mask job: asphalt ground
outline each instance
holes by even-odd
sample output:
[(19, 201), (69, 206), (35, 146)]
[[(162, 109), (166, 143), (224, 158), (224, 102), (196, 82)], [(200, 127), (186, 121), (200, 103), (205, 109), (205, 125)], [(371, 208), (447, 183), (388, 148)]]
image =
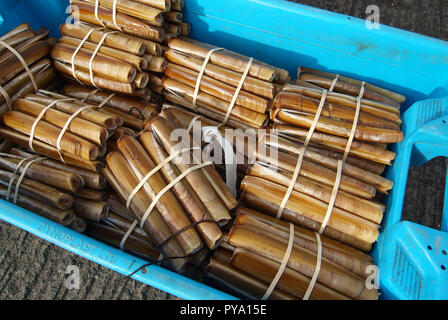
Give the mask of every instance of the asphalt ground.
[[(0, 299), (166, 299), (176, 299), (176, 297), (133, 280), (120, 277), (117, 273), (62, 249), (20, 229), (0, 221)], [(297, 2), (365, 19), (367, 5), (376, 4), (380, 10), (380, 23), (438, 38), (448, 40), (448, 0), (401, 0), (397, 1), (383, 0), (314, 0), (302, 0)], [(439, 229), (443, 205), (443, 189), (447, 166), (446, 159), (438, 158), (419, 168), (410, 168), (404, 215), (405, 219), (415, 221)], [(68, 290), (65, 284), (67, 275), (66, 270), (70, 264), (79, 267), (81, 278), (79, 289)]]

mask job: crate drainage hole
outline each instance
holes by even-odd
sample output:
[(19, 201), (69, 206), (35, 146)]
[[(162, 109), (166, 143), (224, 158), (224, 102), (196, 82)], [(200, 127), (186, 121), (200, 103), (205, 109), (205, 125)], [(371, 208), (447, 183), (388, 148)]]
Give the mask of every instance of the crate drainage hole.
[(446, 269), (445, 265), (441, 265), (441, 269), (445, 271)]
[(447, 252), (444, 250), (442, 250), (442, 253), (443, 255), (447, 255)]
[(432, 250), (432, 247), (429, 245), (427, 246), (428, 250)]

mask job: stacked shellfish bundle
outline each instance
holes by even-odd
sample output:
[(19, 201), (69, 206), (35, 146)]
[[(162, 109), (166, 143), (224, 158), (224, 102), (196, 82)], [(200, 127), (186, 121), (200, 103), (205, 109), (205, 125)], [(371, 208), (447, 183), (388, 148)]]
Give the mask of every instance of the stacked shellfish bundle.
[[(99, 104), (95, 104), (67, 96), (48, 91), (41, 90), (36, 94), (28, 94), (24, 99), (20, 99), (15, 102), (12, 110), (5, 113), (2, 117), (2, 125), (0, 129), (0, 136), (23, 147), (56, 160), (97, 172), (104, 166), (101, 160), (107, 152), (107, 141), (116, 136), (117, 132), (131, 116), (134, 122), (140, 119), (130, 115), (125, 118), (122, 114), (127, 115), (126, 108), (133, 106), (141, 112), (149, 112), (151, 105), (145, 106), (142, 101), (133, 102), (121, 97), (115, 97), (109, 94), (107, 98), (96, 93), (103, 101)], [(66, 87), (66, 94), (73, 96), (82, 96), (75, 87)]]
[(245, 56), (188, 38), (170, 39), (165, 56), (169, 62), (165, 70), (165, 76), (163, 80), (163, 88), (165, 92), (165, 99), (172, 103), (178, 104), (195, 112), (217, 121), (222, 124), (228, 124), (236, 128), (262, 128), (268, 123), (267, 113), (270, 109), (278, 88), (289, 80), (289, 76), (286, 70), (273, 67)]
[(108, 215), (109, 205), (105, 200), (106, 181), (101, 174), (35, 154), (18, 147), (13, 147), (0, 155), (0, 197), (63, 225), (72, 226), (77, 230), (85, 231), (86, 220), (99, 221), (103, 219)]
[[(107, 189), (106, 179), (100, 172), (104, 166), (103, 158), (109, 148), (115, 148), (116, 140), (123, 136), (134, 137), (143, 128), (144, 120), (156, 113), (158, 108), (152, 103), (132, 97), (125, 97), (78, 85), (68, 84), (63, 89), (63, 94), (42, 90), (18, 100), (12, 105), (14, 110), (4, 113), (0, 135), (8, 139), (9, 144), (2, 147), (1, 151), (8, 151), (0, 155), (1, 181), (1, 197), (27, 209), (62, 224), (111, 244), (119, 246), (120, 242), (127, 230), (119, 231), (133, 215), (128, 210), (124, 210), (114, 201), (108, 200), (114, 197)], [(159, 256), (146, 235), (142, 236), (142, 229), (136, 228), (123, 244), (122, 248), (148, 259), (155, 259)], [(15, 142), (23, 148), (7, 148)]]
[(67, 84), (62, 91), (64, 95), (73, 98), (84, 101), (90, 104), (102, 106), (102, 110), (110, 114), (118, 117), (122, 119), (123, 124), (115, 130), (113, 137), (107, 141), (109, 149), (111, 148), (114, 141), (124, 135), (136, 136), (138, 132), (144, 128), (144, 121), (158, 112), (159, 108), (156, 104), (141, 99), (108, 93), (95, 89), (75, 84)]
[[(391, 164), (395, 156), (394, 152), (387, 150), (387, 144), (402, 142), (403, 134), (400, 130), (401, 121), (398, 104), (404, 101), (404, 97), (390, 91), (340, 76), (313, 70), (300, 68), (299, 76), (294, 85), (286, 85), (276, 98), (271, 112), (272, 126), (264, 136), (260, 137), (259, 143), (268, 147), (264, 154), (257, 149), (257, 161), (250, 169), (241, 187), (246, 193), (248, 202), (255, 203), (266, 201), (272, 206), (270, 210), (274, 215), (315, 230), (324, 230), (323, 234), (362, 250), (368, 251), (378, 235), (378, 228), (386, 207), (375, 200), (392, 189), (393, 182), (381, 176), (386, 166)], [(258, 190), (272, 190), (260, 194)]]
[(366, 286), (368, 279), (373, 274), (365, 270), (373, 270), (373, 260), (368, 254), (322, 235), (318, 240), (312, 231), (275, 218), (260, 211), (241, 206), (236, 211), (235, 222), (222, 245), (218, 248), (205, 269), (206, 279), (218, 287), (231, 292), (243, 298), (258, 299), (291, 300), (305, 299), (316, 300), (373, 300), (378, 298), (378, 288)]
[(54, 69), (51, 66), (51, 62), (49, 56), (53, 39), (48, 39), (48, 29), (44, 28), (34, 32), (26, 22), (3, 35), (0, 40), (0, 115), (12, 108), (13, 102), (29, 93), (35, 92), (40, 88), (47, 88), (52, 85), (56, 76)]
[[(125, 224), (131, 228), (127, 233), (137, 237), (143, 230), (150, 238), (154, 252), (161, 252), (158, 262), (179, 272), (184, 272), (190, 264), (199, 265), (205, 261), (209, 252), (219, 246), (223, 237), (221, 227), (226, 225), (231, 219), (230, 212), (238, 203), (216, 171), (212, 163), (204, 160), (200, 146), (191, 139), (172, 142), (171, 135), (179, 127), (172, 118), (159, 115), (147, 121), (145, 130), (141, 131), (136, 138), (126, 135), (118, 139), (114, 150), (106, 156), (106, 167), (102, 172), (122, 202), (121, 210), (115, 198), (109, 200), (116, 204), (114, 211), (125, 220), (116, 217), (115, 221), (108, 221), (115, 226), (121, 223), (119, 232), (123, 233)], [(126, 238), (118, 241), (122, 244), (126, 242)], [(136, 226), (140, 227), (139, 231), (135, 231)]]
[[(366, 290), (366, 279), (371, 273), (372, 260), (367, 254), (378, 237), (380, 224), (386, 208), (379, 200), (393, 188), (393, 182), (381, 176), (395, 158), (395, 153), (387, 149), (388, 144), (402, 142), (400, 106), (406, 99), (401, 95), (369, 84), (342, 76), (300, 67), (298, 79), (292, 84), (286, 85), (275, 99), (271, 114), (272, 124), (263, 136), (259, 137), (255, 161), (249, 168), (241, 186), (242, 193), (241, 202), (250, 209), (240, 208), (240, 213), (228, 236), (226, 244), (216, 253), (207, 270), (215, 281), (248, 297), (283, 299), (376, 299), (378, 295), (376, 289)], [(237, 279), (242, 279), (239, 286)], [(350, 282), (350, 287), (343, 287)]]
[(166, 40), (188, 34), (190, 29), (189, 25), (183, 22), (181, 10), (183, 5), (181, 1), (155, 0), (86, 0), (82, 1), (71, 1), (71, 14), (77, 23), (60, 25), (61, 37), (52, 52), (55, 68), (69, 78), (76, 80), (85, 85), (109, 91), (143, 98), (147, 100), (157, 98), (149, 88), (153, 87), (158, 78), (151, 73), (163, 73), (166, 63), (162, 55), (163, 51), (162, 47)]

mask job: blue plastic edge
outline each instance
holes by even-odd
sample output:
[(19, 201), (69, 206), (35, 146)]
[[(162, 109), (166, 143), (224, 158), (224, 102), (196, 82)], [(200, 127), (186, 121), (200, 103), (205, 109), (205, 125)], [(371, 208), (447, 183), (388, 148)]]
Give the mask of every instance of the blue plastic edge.
[[(12, 224), (56, 245), (122, 274), (127, 275), (131, 273), (139, 267), (148, 263), (146, 261), (102, 243), (77, 232), (10, 203), (0, 199), (0, 219)], [(234, 300), (234, 297), (178, 274), (155, 265), (146, 267), (147, 271), (144, 275), (141, 271), (131, 277), (146, 284), (167, 292), (183, 299), (196, 300)]]
[[(281, 0), (248, 0), (243, 2), (239, 0), (186, 0), (186, 8), (185, 19), (193, 25), (192, 37), (245, 54), (274, 65), (285, 68), (294, 76), (298, 65), (312, 67), (341, 73), (368, 81), (405, 94), (408, 98), (405, 108), (419, 100), (448, 96), (448, 42), (381, 25), (381, 30), (368, 30), (363, 20)], [(0, 201), (0, 218), (66, 249), (121, 273), (130, 273), (125, 269), (132, 260), (143, 265), (144, 261), (68, 229), (4, 201)], [(66, 16), (65, 11), (68, 1), (54, 1), (50, 6), (47, 0), (17, 0), (12, 2), (0, 1), (0, 16), (9, 17), (7, 21), (0, 22), (0, 33), (5, 32), (21, 22), (28, 21), (34, 29), (42, 26), (42, 20), (50, 28), (52, 36), (58, 35), (57, 27), (63, 22)], [(153, 266), (145, 276), (139, 274), (134, 277), (140, 281), (186, 299), (214, 299), (215, 296), (227, 298), (232, 298), (221, 292), (159, 267)], [(52, 236), (39, 229), (40, 225), (46, 225), (81, 242), (118, 255), (121, 258), (114, 262), (104, 261), (104, 257), (88, 253)], [(176, 286), (178, 278), (182, 280), (182, 289)], [(198, 296), (193, 291), (200, 287)], [(146, 279), (150, 274), (152, 279)]]
[[(58, 26), (66, 19), (67, 13), (66, 9), (69, 5), (69, 1), (63, 0), (0, 0), (0, 34), (3, 34), (20, 24), (25, 22), (29, 23), (33, 30), (37, 30), (42, 27), (48, 27), (50, 30), (50, 36), (56, 37), (60, 36)], [(1, 17), (3, 17), (4, 21), (1, 21)]]
[[(448, 128), (446, 124), (448, 120), (448, 97), (444, 98), (425, 100), (417, 103), (410, 107), (402, 116), (405, 138), (401, 143), (393, 145), (393, 151), (397, 153), (397, 157), (385, 176), (394, 182), (394, 188), (386, 199), (387, 211), (382, 223), (382, 228), (378, 240), (373, 249), (372, 254), (381, 272), (380, 278), (383, 298), (390, 299), (420, 299), (446, 299), (448, 295), (447, 273), (439, 267), (448, 263), (448, 258), (440, 252), (444, 248), (448, 251), (448, 233), (445, 225), (447, 216), (448, 183), (444, 186), (445, 194), (445, 205), (441, 231), (433, 229), (412, 222), (402, 221), (402, 211), (406, 189), (409, 165), (420, 165), (438, 156), (448, 156)], [(408, 269), (403, 270), (394, 268), (397, 250), (401, 250), (403, 258), (407, 260)], [(420, 280), (419, 285), (415, 287), (416, 279)], [(433, 247), (430, 251), (426, 248), (429, 244)], [(414, 283), (410, 279), (410, 274), (413, 274)], [(408, 282), (402, 283), (404, 277)]]
[(448, 43), (443, 41), (383, 25), (378, 29), (367, 29), (365, 20), (281, 0), (249, 0), (244, 2), (237, 0), (186, 0), (185, 19), (193, 25), (191, 37), (253, 57), (267, 63), (287, 69), (294, 78), (299, 65), (336, 72), (367, 81), (404, 94), (408, 99), (404, 106), (403, 110), (419, 100), (448, 96)]

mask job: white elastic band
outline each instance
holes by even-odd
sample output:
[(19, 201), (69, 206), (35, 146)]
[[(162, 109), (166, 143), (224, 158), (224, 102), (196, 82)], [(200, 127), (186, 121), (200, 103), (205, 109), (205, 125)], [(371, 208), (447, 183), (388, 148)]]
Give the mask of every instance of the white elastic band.
[(192, 167), (191, 167), (185, 171), (175, 179), (162, 190), (161, 190), (153, 200), (149, 207), (147, 209), (143, 216), (139, 227), (144, 228), (144, 224), (149, 215), (153, 210), (160, 198), (175, 185), (185, 177), (189, 174), (194, 171), (213, 164), (212, 162), (205, 162)]
[(187, 128), (187, 132), (190, 133), (194, 126), (197, 120), (199, 120), (199, 119), (204, 117), (200, 115), (198, 115), (193, 118), (192, 119), (189, 124)]
[(129, 209), (132, 200), (134, 196), (138, 193), (145, 183), (147, 183), (148, 179), (168, 164), (168, 163), (181, 154), (185, 152), (190, 151), (194, 149), (201, 149), (198, 147), (195, 147), (191, 148), (187, 148), (181, 149), (174, 153), (168, 157), (158, 165), (155, 167), (147, 174), (143, 178), (130, 194), (127, 199), (126, 204), (126, 208)]
[(62, 138), (67, 130), (72, 120), (78, 116), (81, 112), (87, 109), (96, 108), (95, 106), (89, 105), (87, 106), (85, 106), (77, 110), (67, 121), (61, 131), (57, 139), (56, 148), (57, 146), (57, 151), (60, 157), (60, 159), (64, 164), (65, 162), (65, 160), (62, 154), (61, 147), (61, 142)]
[(3, 96), (7, 105), (9, 110), (12, 110), (12, 102), (10, 97), (7, 91), (0, 85), (0, 92)]
[[(18, 203), (17, 202), (19, 191), (20, 186), (24, 178), (29, 167), (34, 163), (38, 161), (41, 161), (45, 159), (45, 157), (41, 157), (36, 159), (35, 159), (28, 162), (23, 169), (22, 173), (17, 181), (15, 189), (15, 192), (13, 200), (14, 204)], [(9, 195), (8, 193), (8, 197), (9, 199)]]
[(13, 183), (21, 167), (25, 162), (33, 159), (37, 157), (37, 155), (34, 155), (23, 159), (19, 161), (9, 181), (8, 186), (6, 200), (9, 201), (10, 201), (10, 196), (12, 188)]
[(359, 95), (357, 98), (357, 106), (356, 108), (354, 120), (350, 135), (346, 146), (343, 158), (344, 163), (345, 162), (347, 157), (349, 154), (356, 131), (358, 123), (361, 107), (361, 102), (364, 95), (365, 89), (365, 84), (366, 84), (363, 80)]
[(93, 66), (93, 61), (97, 54), (103, 43), (106, 39), (108, 35), (115, 33), (118, 33), (115, 31), (111, 31), (113, 32), (109, 32), (105, 33), (99, 42), (90, 59), (89, 64), (89, 71), (91, 84), (98, 89), (99, 89), (96, 85), (94, 81)]
[(22, 64), (24, 68), (28, 74), (31, 81), (34, 89), (36, 93), (38, 91), (38, 87), (34, 77), (26, 62), (23, 58), (18, 51), (17, 51), (11, 46), (7, 43), (1, 40), (0, 39), (0, 44), (2, 45), (11, 51), (18, 59)]
[(138, 223), (137, 219), (136, 221), (135, 219), (133, 223), (132, 223), (127, 231), (123, 237), (121, 241), (119, 246), (121, 250), (124, 250), (124, 245), (127, 240), (131, 234), (134, 230)]
[(200, 88), (201, 81), (204, 73), (211, 57), (213, 53), (217, 51), (224, 50), (224, 48), (214, 48), (210, 50), (209, 51), (204, 60), (199, 73), (196, 81), (195, 90), (193, 96), (193, 104), (195, 111), (196, 109), (196, 104), (197, 98)]
[(99, 29), (92, 28), (92, 30), (91, 28), (75, 50), (72, 56), (71, 61), (71, 69), (73, 77), (81, 84), (83, 84), (78, 78), (76, 75), (75, 64), (75, 60), (76, 56), (79, 52), (85, 43), (89, 38), (92, 33), (96, 30), (101, 30)]
[(304, 156), (307, 148), (314, 132), (316, 128), (322, 112), (327, 97), (328, 91), (323, 89), (321, 100), (319, 106), (317, 110), (312, 124), (308, 132), (303, 146), (301, 149), (294, 173), (289, 186), (285, 195), (278, 210), (276, 218), (280, 219), (283, 213), (285, 207), (291, 195), (300, 172)]
[(329, 90), (330, 92), (334, 91), (334, 89), (340, 77), (339, 73), (338, 76), (337, 74), (331, 85)]
[(112, 94), (111, 94), (103, 101), (98, 105), (98, 108), (101, 108), (109, 102), (116, 94), (114, 93)]
[(279, 268), (274, 278), (265, 293), (261, 299), (262, 300), (267, 300), (270, 296), (277, 285), (278, 282), (283, 274), (285, 269), (286, 269), (288, 263), (292, 252), (294, 240), (294, 225), (291, 223), (289, 223), (290, 230), (289, 237), (288, 245), (281, 263)]
[(68, 98), (69, 99), (62, 99), (56, 100), (52, 102), (42, 110), (38, 116), (35, 120), (31, 128), (29, 140), (29, 147), (33, 152), (37, 152), (34, 149), (33, 144), (35, 133), (36, 128), (38, 124), (41, 120), (47, 111), (48, 110), (53, 107), (56, 103), (66, 101), (73, 101), (76, 99), (72, 99)]
[(95, 17), (98, 22), (105, 28), (106, 28), (106, 26), (102, 20), (103, 19), (100, 19), (98, 15), (99, 7), (99, 0), (96, 0), (95, 5)]
[[(86, 97), (81, 100), (82, 102), (86, 102), (87, 101), (94, 95), (100, 91), (100, 89), (95, 89), (90, 92), (89, 93)], [(111, 100), (116, 94), (114, 93), (112, 93), (103, 101), (98, 106), (98, 108), (101, 108)]]
[(345, 150), (342, 160), (338, 160), (338, 164), (335, 182), (334, 183), (330, 199), (326, 214), (319, 230), (319, 234), (323, 234), (324, 231), (328, 223), (332, 213), (337, 195), (339, 190), (342, 173), (343, 166), (350, 151), (355, 134), (358, 122), (361, 106), (361, 100), (364, 94), (366, 82), (362, 82), (362, 86), (359, 95), (357, 99), (357, 106), (354, 119), (353, 124), (350, 135)]
[(315, 269), (312, 277), (305, 294), (303, 298), (303, 300), (308, 300), (311, 295), (316, 283), (321, 270), (322, 254), (322, 244), (320, 235), (317, 233), (315, 233), (318, 246), (317, 258), (316, 263)]
[(338, 164), (335, 182), (334, 183), (331, 195), (327, 209), (326, 214), (319, 230), (319, 234), (323, 234), (324, 231), (328, 223), (331, 216), (336, 198), (338, 192), (341, 179), (342, 175), (343, 162), (342, 160), (338, 160)]
[(101, 90), (97, 89), (95, 89), (93, 90), (90, 92), (89, 92), (87, 96), (80, 101), (85, 102), (88, 100), (94, 95)]
[(230, 116), (235, 104), (243, 85), (248, 75), (254, 59), (250, 58), (248, 62), (245, 70), (241, 78), (237, 88), (234, 93), (233, 97), (223, 121), (222, 124), (227, 124), (227, 122)]
[(118, 25), (117, 20), (117, 4), (118, 0), (114, 0), (113, 5), (113, 14), (112, 12), (113, 23), (116, 28), (122, 32), (123, 32), (122, 27)]

